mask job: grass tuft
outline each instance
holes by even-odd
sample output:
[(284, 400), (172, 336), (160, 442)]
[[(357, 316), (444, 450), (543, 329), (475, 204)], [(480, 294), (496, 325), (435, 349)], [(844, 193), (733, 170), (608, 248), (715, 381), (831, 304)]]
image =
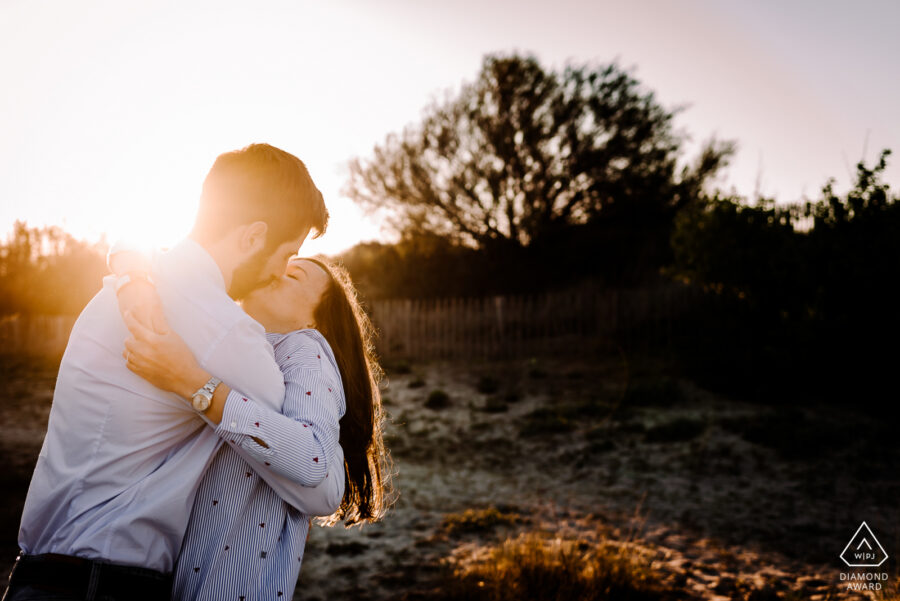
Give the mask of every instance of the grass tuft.
[(634, 383), (627, 388), (623, 402), (625, 406), (640, 407), (669, 407), (683, 403), (686, 398), (676, 381), (663, 377)]
[(645, 432), (645, 440), (649, 442), (677, 442), (693, 440), (700, 435), (706, 430), (706, 426), (705, 422), (699, 420), (686, 418), (679, 418), (672, 421), (666, 422), (650, 428)]
[(503, 400), (496, 397), (489, 397), (482, 408), (483, 412), (494, 413), (506, 412), (508, 409), (508, 404)]
[(442, 409), (448, 407), (450, 404), (450, 397), (445, 391), (439, 389), (431, 391), (425, 402), (425, 407), (432, 409)]
[(466, 533), (482, 533), (491, 531), (500, 526), (514, 525), (522, 519), (517, 513), (510, 511), (502, 511), (494, 506), (483, 509), (467, 509), (461, 513), (445, 515), (442, 521), (440, 530), (450, 535), (456, 535)]
[(412, 369), (410, 364), (407, 360), (401, 359), (383, 362), (383, 367), (387, 373), (394, 375), (406, 375), (411, 373)]
[(442, 587), (444, 599), (469, 599), (477, 601), (535, 601), (540, 600), (569, 601), (598, 601), (612, 599), (624, 601), (652, 601), (672, 598), (671, 593), (664, 588), (650, 567), (650, 560), (626, 546), (605, 542), (599, 544), (545, 537), (537, 533), (526, 533), (490, 549), (483, 557), (466, 565), (458, 565), (448, 576)]
[(479, 380), (476, 387), (479, 392), (485, 394), (495, 394), (500, 388), (500, 384), (499, 380), (491, 376), (482, 376)]
[(569, 432), (575, 429), (575, 425), (573, 421), (556, 409), (550, 408), (538, 408), (525, 416), (524, 421), (519, 429), (519, 435), (525, 437), (546, 434)]

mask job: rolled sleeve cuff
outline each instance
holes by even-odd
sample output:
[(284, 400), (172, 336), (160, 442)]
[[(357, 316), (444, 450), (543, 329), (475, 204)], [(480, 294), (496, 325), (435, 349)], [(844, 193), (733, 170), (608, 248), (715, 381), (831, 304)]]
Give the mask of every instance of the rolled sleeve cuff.
[(232, 390), (226, 399), (221, 421), (215, 431), (220, 437), (233, 442), (238, 442), (241, 436), (251, 436), (257, 433), (258, 429), (254, 424), (259, 422), (257, 415), (258, 409), (255, 403), (247, 397), (236, 391)]

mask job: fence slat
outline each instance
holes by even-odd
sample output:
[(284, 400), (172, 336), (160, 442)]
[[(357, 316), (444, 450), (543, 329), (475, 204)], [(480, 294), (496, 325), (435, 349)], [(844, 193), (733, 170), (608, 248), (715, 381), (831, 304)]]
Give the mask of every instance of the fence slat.
[[(412, 359), (451, 358), (481, 359), (526, 357), (554, 351), (577, 350), (600, 344), (618, 343), (626, 348), (645, 347), (657, 344), (672, 351), (673, 342), (684, 328), (681, 317), (700, 304), (714, 311), (721, 310), (721, 303), (698, 287), (674, 282), (643, 289), (605, 289), (591, 282), (564, 291), (522, 295), (475, 298), (419, 299), (383, 299), (370, 302), (371, 317), (378, 333), (378, 352), (382, 358), (403, 357)], [(58, 355), (63, 353), (76, 316), (11, 316), (0, 318), (0, 352), (25, 354)]]

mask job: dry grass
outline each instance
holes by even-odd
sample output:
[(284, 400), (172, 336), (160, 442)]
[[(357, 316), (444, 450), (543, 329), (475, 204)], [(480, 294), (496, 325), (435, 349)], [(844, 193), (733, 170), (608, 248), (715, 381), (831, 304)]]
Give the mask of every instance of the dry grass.
[(887, 583), (883, 590), (879, 591), (876, 595), (876, 601), (900, 601), (900, 568), (898, 568), (892, 573), (891, 573)]
[(445, 515), (441, 525), (440, 530), (450, 535), (466, 533), (474, 533), (489, 532), (499, 526), (513, 525), (522, 520), (518, 513), (511, 511), (502, 511), (496, 507), (492, 506), (485, 509), (467, 509), (461, 513)]
[(507, 601), (552, 600), (557, 601), (654, 600), (675, 598), (674, 591), (667, 591), (650, 568), (650, 558), (628, 545), (605, 542), (598, 544), (551, 537), (545, 534), (530, 532), (505, 541), (497, 546), (484, 548), (479, 554), (466, 560), (453, 560), (442, 588), (442, 599), (470, 599), (478, 601)]

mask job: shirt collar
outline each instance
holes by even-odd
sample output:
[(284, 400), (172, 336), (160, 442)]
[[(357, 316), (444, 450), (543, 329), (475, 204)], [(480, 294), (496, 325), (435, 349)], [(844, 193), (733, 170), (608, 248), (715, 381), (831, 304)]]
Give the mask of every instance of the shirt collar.
[(221, 290), (225, 290), (225, 282), (224, 277), (218, 265), (205, 248), (193, 239), (185, 238), (165, 253), (174, 260), (172, 264), (177, 265), (186, 271), (190, 271), (191, 277), (202, 278)]
[(288, 336), (288, 334), (276, 332), (267, 332), (266, 337), (270, 344), (274, 346), (279, 343)]

